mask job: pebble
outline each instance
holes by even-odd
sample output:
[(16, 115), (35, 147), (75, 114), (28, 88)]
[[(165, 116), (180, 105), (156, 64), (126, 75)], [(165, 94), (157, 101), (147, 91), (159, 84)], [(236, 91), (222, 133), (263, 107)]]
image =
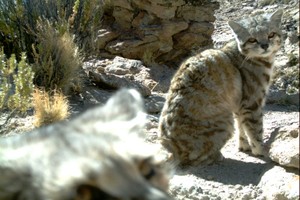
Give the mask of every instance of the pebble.
[(238, 184), (238, 185), (235, 186), (236, 191), (237, 190), (241, 190), (243, 187), (242, 186)]

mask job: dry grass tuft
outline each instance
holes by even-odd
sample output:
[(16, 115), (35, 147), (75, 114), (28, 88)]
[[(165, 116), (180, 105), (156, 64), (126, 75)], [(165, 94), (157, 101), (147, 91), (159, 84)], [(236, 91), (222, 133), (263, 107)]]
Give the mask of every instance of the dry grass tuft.
[[(55, 24), (54, 26), (51, 22), (42, 20), (38, 22), (38, 26), (37, 39), (39, 40), (39, 44), (37, 48), (33, 47), (35, 61), (34, 65), (35, 75), (35, 84), (46, 89), (46, 91), (51, 91), (57, 89), (61, 90), (64, 94), (68, 94), (72, 89), (74, 85), (80, 85), (81, 80), (79, 74), (81, 68), (82, 60), (79, 50), (73, 40), (73, 36), (66, 29), (66, 25), (62, 23), (61, 25)], [(60, 27), (58, 32), (54, 27)]]
[(66, 119), (69, 115), (69, 104), (67, 98), (61, 92), (54, 90), (52, 91), (50, 95), (46, 91), (38, 89), (35, 89), (34, 93), (33, 94), (33, 104), (35, 112), (34, 117), (35, 117), (35, 121), (34, 123), (35, 127), (39, 127), (53, 123), (59, 121)]

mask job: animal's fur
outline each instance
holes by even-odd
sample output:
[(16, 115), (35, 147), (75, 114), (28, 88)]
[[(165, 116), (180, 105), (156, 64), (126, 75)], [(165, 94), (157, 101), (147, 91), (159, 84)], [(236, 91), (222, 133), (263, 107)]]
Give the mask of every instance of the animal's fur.
[(165, 104), (161, 114), (159, 126), (162, 143), (173, 155), (173, 157), (183, 165), (197, 165), (201, 163), (210, 163), (221, 158), (220, 150), (226, 142), (232, 135), (234, 131), (234, 115), (237, 119), (239, 128), (239, 149), (244, 151), (251, 150), (254, 155), (261, 155), (265, 154), (262, 141), (263, 128), (262, 111), (271, 78), (274, 58), (281, 45), (281, 33), (280, 26), (281, 22), (282, 10), (279, 10), (272, 14), (257, 15), (237, 22), (230, 21), (229, 24), (234, 34), (236, 39), (221, 49), (210, 49), (189, 58), (182, 64), (177, 72), (173, 77)]
[(145, 120), (142, 101), (138, 93), (133, 90), (122, 90), (112, 97), (104, 107), (97, 107), (68, 122), (59, 123), (16, 136), (0, 138), (0, 200), (37, 200), (100, 199), (152, 199), (165, 200), (169, 198), (166, 192), (168, 188), (168, 175), (156, 158), (157, 149), (144, 141), (143, 127)]

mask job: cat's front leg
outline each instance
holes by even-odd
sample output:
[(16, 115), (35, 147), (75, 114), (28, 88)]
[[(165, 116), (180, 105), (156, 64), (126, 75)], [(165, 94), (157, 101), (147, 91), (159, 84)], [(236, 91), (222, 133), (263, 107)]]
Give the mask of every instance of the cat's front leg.
[(239, 151), (244, 151), (242, 152), (251, 151), (251, 148), (248, 141), (248, 137), (245, 132), (242, 123), (241, 125), (241, 121), (237, 116), (237, 120), (238, 134), (238, 147)]
[[(240, 120), (240, 131), (245, 131), (245, 135), (247, 136), (248, 144), (250, 145), (251, 151), (254, 155), (266, 155), (265, 149), (263, 143), (263, 119), (262, 108), (257, 108), (255, 109), (242, 109), (239, 116)], [(240, 132), (240, 137), (243, 136), (243, 132)], [(242, 145), (245, 145), (245, 142), (242, 142)], [(245, 146), (242, 147), (245, 148)]]

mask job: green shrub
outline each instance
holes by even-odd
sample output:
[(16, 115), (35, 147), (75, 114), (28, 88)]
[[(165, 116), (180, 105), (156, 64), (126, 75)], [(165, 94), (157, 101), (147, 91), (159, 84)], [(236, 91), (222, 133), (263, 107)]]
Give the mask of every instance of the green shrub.
[[(35, 62), (33, 63), (35, 74), (34, 82), (37, 86), (42, 87), (47, 91), (49, 91), (57, 89), (61, 90), (65, 95), (69, 92), (73, 85), (77, 85), (80, 81), (79, 76), (79, 72), (82, 62), (78, 48), (74, 42), (72, 36), (67, 29), (63, 28), (66, 26), (62, 23), (64, 22), (53, 24), (47, 20), (39, 20), (37, 27), (37, 31), (36, 36), (39, 42), (38, 47), (33, 47), (34, 51), (33, 50)], [(61, 27), (55, 29), (54, 27)]]
[[(23, 51), (27, 52), (28, 48), (29, 47), (25, 45), (33, 42), (28, 40), (30, 38), (24, 29), (24, 19), (24, 8), (21, 0), (1, 0), (0, 3), (0, 46), (3, 46), (4, 52), (9, 58), (11, 54), (15, 54), (19, 58)], [(30, 45), (29, 48), (30, 50)]]
[(16, 57), (13, 53), (8, 60), (7, 60), (2, 50), (0, 52), (0, 109), (8, 108), (8, 109), (20, 111), (21, 113), (25, 113), (31, 106), (31, 100), (32, 94), (34, 87), (33, 82), (33, 78), (34, 74), (30, 65), (26, 61), (26, 57), (25, 52), (21, 54), (20, 62), (17, 62)]
[(94, 53), (95, 48), (94, 44), (95, 44), (96, 33), (97, 33), (101, 26), (101, 21), (104, 11), (105, 5), (110, 0), (76, 0), (74, 4), (73, 9), (72, 15), (68, 19), (69, 24), (71, 32), (75, 35), (75, 41), (79, 46), (81, 48), (87, 53)]
[(84, 48), (89, 52), (92, 50), (94, 35), (101, 25), (101, 20), (103, 12), (102, 7), (104, 0), (0, 0), (0, 45), (4, 47), (5, 54), (9, 56), (14, 53), (18, 59), (22, 52), (25, 51), (29, 57), (30, 61), (33, 61), (32, 52), (32, 44), (36, 45), (40, 41), (36, 40), (35, 34), (37, 30), (37, 23), (39, 19), (47, 20), (54, 24), (60, 22), (64, 21), (69, 29), (70, 33), (75, 34), (75, 41), (80, 48)]

